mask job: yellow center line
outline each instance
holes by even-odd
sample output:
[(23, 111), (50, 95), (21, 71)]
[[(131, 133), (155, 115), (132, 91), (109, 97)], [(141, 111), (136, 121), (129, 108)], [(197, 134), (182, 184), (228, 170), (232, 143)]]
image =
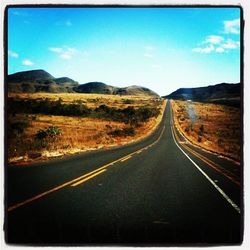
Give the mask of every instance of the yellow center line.
[[(142, 148), (134, 152), (120, 158), (101, 167), (97, 168), (97, 169), (90, 172), (74, 179), (65, 183), (64, 183), (49, 190), (35, 196), (31, 198), (25, 200), (14, 205), (9, 207), (7, 210), (9, 212), (14, 210), (20, 207), (30, 203), (43, 197), (51, 193), (59, 190), (74, 183), (83, 179), (83, 182), (88, 180), (89, 179), (90, 179), (102, 172), (101, 170), (105, 169), (106, 172), (106, 168), (111, 166), (120, 161), (125, 160), (128, 156), (129, 158), (136, 154), (143, 152), (141, 151), (148, 148), (148, 146), (151, 146), (155, 144), (159, 141), (162, 136), (165, 129), (165, 125), (164, 125), (160, 135), (159, 136), (154, 142), (149, 145)], [(98, 172), (98, 174), (94, 175), (93, 174)], [(88, 175), (90, 177), (92, 177), (87, 179)]]
[(121, 162), (125, 161), (131, 158), (133, 156), (131, 155), (130, 155), (126, 157), (121, 160)]
[(104, 172), (108, 170), (106, 169), (104, 169), (98, 172), (83, 179), (71, 185), (73, 187), (74, 187), (81, 184), (86, 181)]

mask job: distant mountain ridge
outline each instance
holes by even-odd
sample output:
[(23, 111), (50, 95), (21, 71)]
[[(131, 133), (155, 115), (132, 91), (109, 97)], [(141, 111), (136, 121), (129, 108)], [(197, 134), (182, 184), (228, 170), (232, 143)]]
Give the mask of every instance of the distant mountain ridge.
[(158, 96), (158, 94), (147, 88), (139, 86), (134, 85), (122, 88), (111, 86), (101, 82), (88, 82), (90, 83), (83, 84), (78, 86), (74, 88), (74, 91), (82, 93), (97, 93), (104, 94), (123, 95), (143, 95), (154, 96)]
[(208, 102), (217, 103), (235, 106), (239, 106), (240, 104), (241, 88), (240, 83), (219, 83), (221, 84), (211, 85), (206, 87), (188, 88), (180, 88), (170, 94), (166, 96), (163, 96), (163, 98), (168, 99), (191, 100), (194, 101)]
[(67, 77), (56, 78), (47, 72), (43, 70), (33, 70), (29, 71), (24, 71), (9, 75), (7, 79), (8, 85), (8, 91), (13, 92), (41, 92), (62, 93), (64, 92), (69, 93), (73, 92), (80, 93), (90, 93), (103, 94), (126, 95), (133, 95), (158, 96), (158, 94), (147, 88), (135, 85), (123, 88), (116, 87), (100, 82), (91, 82), (83, 84), (80, 84), (72, 79)]
[(32, 82), (40, 80), (44, 80), (55, 79), (54, 77), (47, 72), (43, 70), (31, 70), (29, 71), (25, 71), (19, 72), (9, 75), (8, 76), (8, 82), (17, 82), (30, 81)]

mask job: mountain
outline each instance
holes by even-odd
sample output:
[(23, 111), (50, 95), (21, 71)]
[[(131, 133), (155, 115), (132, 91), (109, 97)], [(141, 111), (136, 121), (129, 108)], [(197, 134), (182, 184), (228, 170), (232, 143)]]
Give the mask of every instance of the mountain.
[(49, 92), (54, 93), (69, 92), (73, 92), (73, 88), (77, 86), (78, 84), (79, 83), (67, 77), (56, 78), (47, 72), (43, 70), (32, 70), (30, 71), (25, 71), (12, 74), (8, 75), (7, 79), (8, 85), (8, 91), (11, 92)]
[(117, 88), (106, 84), (101, 82), (88, 82), (90, 83), (82, 84), (74, 88), (74, 91), (80, 93), (90, 93), (107, 94), (114, 94), (116, 92)]
[(56, 82), (58, 84), (64, 85), (67, 84), (73, 84), (78, 85), (79, 83), (75, 81), (70, 78), (66, 77), (59, 77), (61, 78), (57, 78), (53, 79), (55, 83)]
[(234, 106), (240, 106), (240, 104), (241, 88), (240, 83), (233, 84), (227, 83), (219, 83), (221, 84), (211, 85), (206, 87), (188, 88), (181, 88), (177, 90), (166, 96), (163, 96), (163, 98), (168, 99), (191, 100), (193, 101), (208, 102), (217, 103), (229, 105)]
[(29, 93), (38, 92), (43, 92), (60, 93), (64, 92), (69, 93), (73, 92), (80, 93), (90, 93), (103, 94), (126, 95), (130, 95), (153, 96), (158, 96), (156, 93), (149, 89), (144, 87), (132, 85), (132, 86), (122, 88), (111, 86), (101, 82), (91, 82), (83, 84), (80, 84), (72, 79), (67, 77), (56, 78), (47, 72), (43, 70), (33, 70), (20, 72), (14, 74), (8, 75), (7, 79), (9, 92), (31, 92)]
[(130, 86), (123, 88), (118, 88), (115, 93), (115, 94), (126, 95), (135, 95), (140, 96), (144, 95), (151, 96), (158, 96), (158, 94), (147, 88), (139, 86), (133, 85), (131, 86)]
[(124, 95), (151, 96), (158, 96), (158, 94), (147, 88), (133, 85), (133, 86), (126, 87), (122, 88), (111, 86), (101, 82), (88, 82), (90, 83), (82, 84), (74, 88), (74, 91), (81, 93), (92, 93), (105, 94)]
[(32, 70), (30, 71), (25, 71), (16, 73), (9, 75), (8, 76), (8, 82), (13, 82), (11, 83), (17, 82), (15, 83), (22, 82), (26, 82), (24, 81), (30, 82), (34, 82), (40, 80), (50, 80), (55, 78), (47, 72), (43, 70)]

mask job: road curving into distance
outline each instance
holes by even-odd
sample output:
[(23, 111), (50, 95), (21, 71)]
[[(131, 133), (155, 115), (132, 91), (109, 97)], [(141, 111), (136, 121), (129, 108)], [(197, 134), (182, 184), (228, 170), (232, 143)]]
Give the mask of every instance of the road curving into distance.
[(171, 106), (168, 101), (161, 123), (156, 131), (142, 141), (118, 148), (86, 153), (24, 167), (16, 167), (6, 168), (6, 210), (5, 223), (6, 239), (7, 243), (48, 245), (57, 244), (79, 244), (91, 245), (116, 244), (143, 245), (147, 244), (182, 245), (194, 244), (231, 245), (239, 244), (242, 240), (242, 203), (241, 172), (240, 167), (233, 162), (201, 150), (189, 144), (173, 126)]

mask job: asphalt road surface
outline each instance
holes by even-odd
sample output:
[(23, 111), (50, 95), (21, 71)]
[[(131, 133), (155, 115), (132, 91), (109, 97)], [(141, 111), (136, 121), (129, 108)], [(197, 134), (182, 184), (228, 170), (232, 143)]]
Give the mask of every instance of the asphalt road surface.
[(170, 102), (168, 102), (162, 121), (158, 128), (153, 134), (142, 141), (126, 146), (86, 153), (23, 167), (18, 166), (7, 167), (5, 173), (6, 178), (5, 195), (6, 212), (5, 223), (6, 241), (11, 244), (60, 245), (103, 245), (107, 244), (124, 245), (155, 245), (159, 244), (170, 245), (201, 245), (205, 244), (220, 245), (233, 245), (241, 243), (243, 235), (242, 229), (243, 225), (241, 167), (233, 162), (209, 153), (190, 145), (185, 139), (173, 126)]

